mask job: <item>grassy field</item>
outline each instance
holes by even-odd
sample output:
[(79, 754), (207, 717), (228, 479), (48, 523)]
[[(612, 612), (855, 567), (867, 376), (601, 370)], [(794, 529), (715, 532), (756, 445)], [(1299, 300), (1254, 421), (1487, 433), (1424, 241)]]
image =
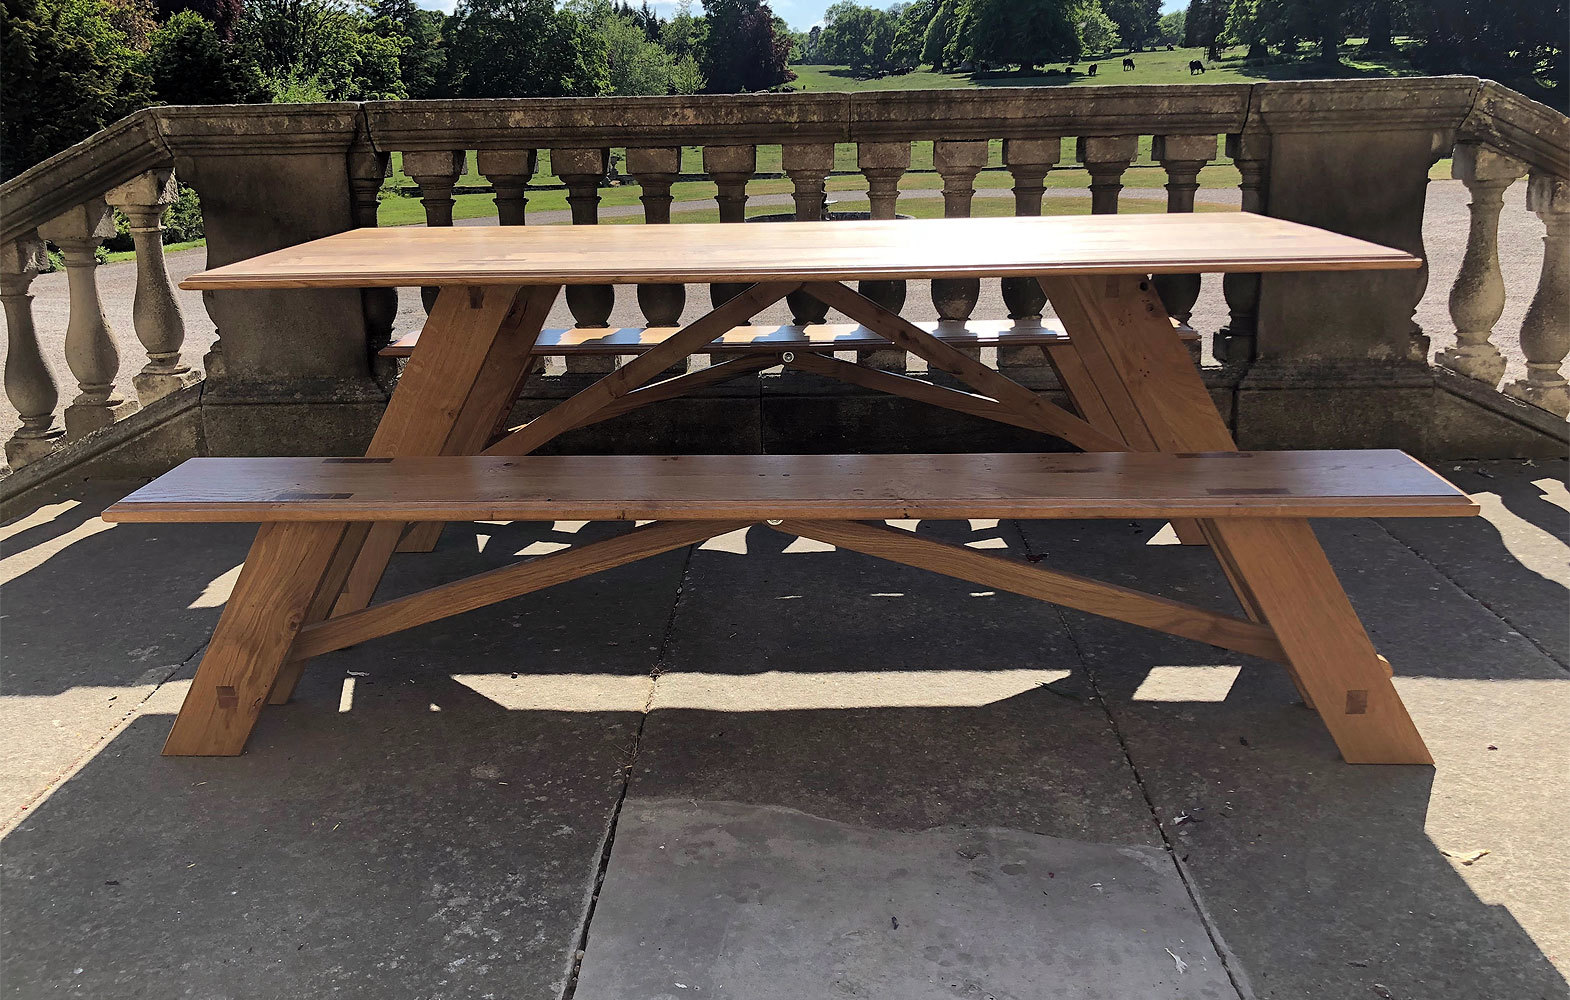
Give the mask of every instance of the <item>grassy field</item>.
[[(1342, 48), (1342, 64), (1333, 68), (1309, 58), (1283, 57), (1247, 64), (1243, 48), (1224, 49), (1220, 61), (1207, 60), (1203, 48), (1181, 48), (1128, 54), (1137, 63), (1134, 71), (1121, 70), (1123, 51), (1109, 53), (1068, 64), (1061, 62), (1042, 66), (1029, 73), (1014, 71), (981, 74), (918, 72), (864, 80), (855, 78), (846, 66), (792, 66), (797, 75), (792, 89), (815, 92), (926, 89), (997, 86), (1067, 86), (1123, 84), (1169, 84), (1189, 82), (1249, 82), (1267, 79), (1292, 79), (1414, 75), (1418, 73), (1401, 54), (1364, 55), (1359, 52), (1360, 40), (1353, 39)], [(1204, 74), (1190, 74), (1189, 62), (1198, 59), (1207, 66)], [(1088, 76), (1088, 66), (1099, 63), (1098, 76)], [(1070, 64), (1078, 71), (1070, 76), (1062, 73)]]

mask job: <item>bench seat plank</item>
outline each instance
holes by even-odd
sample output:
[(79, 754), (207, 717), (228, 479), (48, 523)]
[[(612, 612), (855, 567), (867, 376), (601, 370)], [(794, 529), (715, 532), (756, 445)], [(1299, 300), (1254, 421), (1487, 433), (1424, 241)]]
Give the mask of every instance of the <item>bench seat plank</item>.
[(1420, 463), (1396, 450), (1188, 454), (1132, 453), (1036, 454), (413, 457), (386, 459), (306, 458), (195, 458), (108, 508), (105, 520), (127, 522), (178, 522), (554, 520), (864, 519), (1006, 517), (1020, 519), (1435, 516), (1476, 514), (1478, 508), (1468, 497)]
[[(862, 325), (851, 323), (828, 323), (803, 326), (758, 324), (733, 327), (701, 353), (720, 354), (798, 350), (818, 351), (892, 349), (893, 345), (885, 338)], [(1070, 337), (1057, 320), (1049, 317), (1037, 320), (967, 320), (962, 323), (930, 321), (916, 324), (941, 341), (963, 347), (1011, 347), (1069, 345)], [(631, 327), (614, 328), (588, 327), (543, 329), (534, 347), (535, 355), (548, 356), (640, 354), (658, 346), (678, 331), (678, 327)], [(399, 338), (379, 352), (383, 357), (410, 357), (421, 334), (416, 330)], [(1174, 324), (1183, 341), (1198, 341), (1198, 334), (1187, 326)]]

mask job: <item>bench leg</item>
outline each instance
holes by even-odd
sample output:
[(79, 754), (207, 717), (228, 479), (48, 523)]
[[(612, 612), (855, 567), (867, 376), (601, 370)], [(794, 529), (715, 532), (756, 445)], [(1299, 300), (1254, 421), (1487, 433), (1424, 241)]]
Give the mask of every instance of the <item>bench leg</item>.
[[(502, 287), (470, 288), (444, 287), (366, 454), (373, 456), (424, 455), (465, 455), (477, 453), (502, 420), (526, 371), (532, 349), (560, 287), (536, 286), (520, 290)], [(393, 553), (399, 548), (406, 525), (379, 522), (367, 538), (334, 610), (337, 615), (367, 607)], [(433, 546), (442, 526), (421, 529), (416, 544)]]
[[(311, 601), (302, 624), (302, 628), (329, 618), (372, 525), (368, 523), (353, 523), (342, 527), (333, 558), (324, 574), (322, 583)], [(280, 705), (289, 702), (309, 659), (299, 656), (293, 656), (284, 663), (273, 683), (267, 704)]]
[(236, 755), (241, 752), (330, 563), (343, 525), (334, 523), (268, 523), (261, 527), (164, 747), (164, 755)]
[(1294, 668), (1295, 679), (1308, 694), (1347, 763), (1432, 764), (1432, 758), (1393, 685), (1382, 658), (1378, 656), (1306, 520), (1238, 518), (1208, 522), (1215, 543), (1240, 578)]

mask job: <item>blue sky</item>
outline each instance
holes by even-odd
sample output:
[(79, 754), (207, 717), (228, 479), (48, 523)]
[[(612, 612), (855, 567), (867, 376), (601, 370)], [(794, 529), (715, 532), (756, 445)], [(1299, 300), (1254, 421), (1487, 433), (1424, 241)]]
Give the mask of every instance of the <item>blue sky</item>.
[[(783, 18), (796, 30), (806, 30), (813, 25), (821, 22), (822, 14), (833, 0), (769, 0), (776, 15)], [(419, 0), (420, 6), (451, 12), (457, 0)], [(676, 7), (678, 0), (649, 0), (651, 6), (662, 15), (668, 16)], [(1186, 7), (1186, 0), (1163, 0), (1162, 7), (1163, 13)], [(880, 0), (859, 0), (868, 6), (881, 5)], [(694, 12), (701, 12), (701, 0), (693, 0)], [(636, 6), (642, 0), (632, 0)], [(891, 4), (895, 0), (887, 0)]]

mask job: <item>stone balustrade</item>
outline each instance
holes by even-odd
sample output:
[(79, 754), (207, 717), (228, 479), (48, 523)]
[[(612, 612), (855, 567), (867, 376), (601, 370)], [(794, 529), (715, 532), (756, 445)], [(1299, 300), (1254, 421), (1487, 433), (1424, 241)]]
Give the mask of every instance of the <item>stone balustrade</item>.
[[(983, 170), (1007, 175), (1014, 214), (1039, 215), (1054, 173), (1083, 169), (1092, 213), (1117, 213), (1131, 168), (1163, 170), (1167, 212), (1194, 212), (1200, 170), (1217, 163), (1236, 168), (1242, 207), (1422, 252), (1423, 201), (1431, 164), (1447, 154), (1473, 199), (1465, 260), (1449, 297), (1456, 344), (1433, 359), (1439, 370), (1483, 385), (1501, 404), (1566, 415), (1565, 355), (1570, 349), (1570, 256), (1566, 230), (1570, 140), (1566, 118), (1490, 82), (1453, 78), (1250, 84), (656, 98), (423, 101), (231, 108), (159, 108), (141, 112), (0, 186), (0, 293), (7, 319), (6, 395), (22, 419), (6, 450), (13, 470), (35, 462), (193, 384), (198, 375), (181, 350), (185, 327), (161, 256), (160, 217), (182, 182), (201, 195), (210, 267), (375, 221), (391, 153), (417, 186), (427, 226), (453, 225), (454, 193), (471, 159), (494, 193), (499, 224), (526, 225), (531, 190), (553, 176), (565, 189), (573, 224), (596, 224), (613, 150), (621, 152), (647, 224), (670, 224), (673, 186), (701, 166), (722, 223), (743, 223), (762, 147), (776, 147), (796, 219), (824, 218), (829, 178), (852, 169), (864, 178), (872, 218), (897, 218), (914, 149), (927, 152), (947, 217), (971, 215)], [(1412, 320), (1427, 272), (1229, 275), (1221, 285), (1230, 317), (1213, 336), (1211, 385), (1230, 396), (1237, 433), (1245, 447), (1395, 445), (1422, 452), (1446, 446), (1433, 436), (1462, 416), (1438, 414), (1426, 335)], [(391, 334), (398, 303), (391, 289), (362, 291), (216, 292), (203, 297), (220, 339), (203, 364), (201, 438), (213, 453), (349, 449), (369, 431), (386, 398), (374, 355)], [(1504, 386), (1503, 296), (1497, 245), (1501, 199), (1519, 177), (1544, 228), (1543, 268), (1518, 336), (1526, 374)], [(94, 283), (94, 251), (113, 230), (111, 208), (127, 218), (138, 252), (134, 328), (148, 359), (133, 379), (136, 399), (116, 395), (120, 360)], [(46, 240), (58, 248), (69, 276), (68, 369), (78, 388), (57, 428), (58, 381), (39, 353), (28, 291)], [(682, 286), (655, 285), (632, 292), (648, 325), (667, 326), (695, 316), (694, 296)], [(979, 280), (933, 280), (929, 308), (946, 324), (975, 318)], [(578, 326), (606, 326), (625, 287), (573, 286), (566, 303)], [(1156, 284), (1173, 315), (1187, 321), (1201, 292), (1199, 275), (1163, 275)], [(1000, 289), (1009, 317), (1028, 323), (1047, 304), (1035, 283), (1011, 278)], [(1019, 348), (996, 361), (1043, 391), (1056, 387), (1039, 349)], [(910, 307), (904, 282), (869, 282), (863, 290), (891, 308)], [(790, 303), (795, 322), (822, 322), (827, 307), (803, 294)], [(612, 358), (572, 358), (566, 376), (595, 376), (616, 363)], [(860, 363), (903, 371), (903, 351), (863, 351)], [(701, 298), (717, 304), (736, 291), (722, 284)]]

